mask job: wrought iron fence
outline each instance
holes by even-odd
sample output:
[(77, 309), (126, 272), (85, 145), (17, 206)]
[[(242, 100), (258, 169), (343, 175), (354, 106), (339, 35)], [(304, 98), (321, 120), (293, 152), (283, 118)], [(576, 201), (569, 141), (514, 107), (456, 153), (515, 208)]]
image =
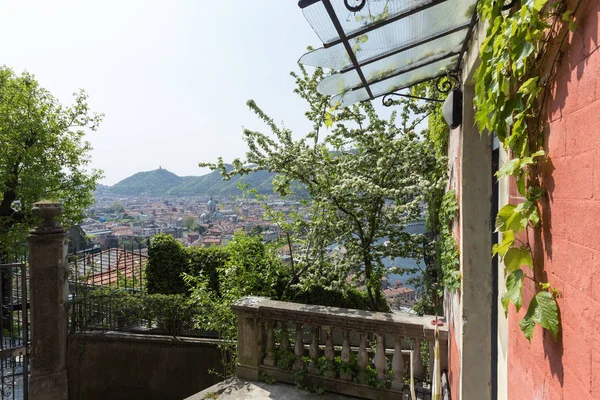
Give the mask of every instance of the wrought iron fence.
[(148, 294), (143, 291), (137, 291), (113, 288), (88, 287), (85, 291), (80, 289), (78, 296), (71, 300), (70, 312), (71, 331), (107, 330), (160, 335), (217, 338), (216, 333), (195, 328), (194, 318), (203, 311), (201, 307), (192, 303), (183, 295)]
[(71, 249), (69, 256), (69, 272), (70, 292), (76, 297), (81, 290), (86, 290), (90, 287), (109, 287), (137, 291), (143, 290), (145, 286), (145, 268), (148, 258), (147, 248), (142, 248), (141, 244), (135, 245), (115, 247), (102, 250), (98, 248), (91, 248)]
[(30, 330), (29, 322), (30, 318), (29, 273), (26, 254), (6, 256), (0, 258), (0, 389), (1, 399), (28, 399)]
[(204, 337), (216, 337), (216, 333), (194, 328), (194, 317), (203, 310), (189, 302), (185, 296), (177, 295), (147, 294), (146, 289), (145, 269), (148, 257), (147, 249), (140, 246), (125, 246), (103, 250), (91, 248), (72, 250), (69, 255), (70, 319), (70, 331), (106, 330), (177, 336)]

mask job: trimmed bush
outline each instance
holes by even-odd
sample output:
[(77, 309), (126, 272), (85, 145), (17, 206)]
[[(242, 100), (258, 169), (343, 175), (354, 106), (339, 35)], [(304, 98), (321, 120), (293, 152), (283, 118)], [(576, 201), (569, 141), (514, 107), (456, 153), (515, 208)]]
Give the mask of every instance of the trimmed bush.
[(146, 266), (146, 277), (148, 293), (173, 294), (182, 294), (186, 292), (186, 288), (183, 282), (182, 274), (188, 271), (189, 259), (184, 247), (175, 239), (171, 235), (159, 234), (152, 237), (148, 250), (149, 253), (148, 262)]

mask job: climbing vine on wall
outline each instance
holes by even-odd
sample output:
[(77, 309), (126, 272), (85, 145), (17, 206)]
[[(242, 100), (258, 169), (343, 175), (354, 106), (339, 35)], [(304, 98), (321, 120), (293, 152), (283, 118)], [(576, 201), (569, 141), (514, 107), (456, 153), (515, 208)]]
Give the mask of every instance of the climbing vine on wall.
[[(494, 132), (505, 149), (509, 150), (513, 157), (497, 173), (497, 178), (514, 177), (518, 191), (524, 200), (518, 204), (508, 204), (499, 211), (496, 221), (496, 229), (502, 233), (502, 242), (493, 246), (493, 255), (498, 254), (504, 260), (507, 289), (501, 299), (506, 315), (511, 302), (518, 312), (523, 305), (522, 291), (524, 279), (531, 279), (535, 282), (537, 293), (528, 306), (526, 315), (518, 324), (528, 340), (532, 337), (536, 324), (549, 331), (556, 340), (560, 327), (556, 298), (561, 294), (541, 279), (535, 268), (530, 245), (527, 239), (520, 240), (528, 229), (536, 229), (540, 224), (539, 201), (545, 193), (537, 170), (539, 163), (544, 161), (543, 140), (543, 119), (541, 115), (546, 88), (550, 80), (549, 75), (544, 75), (548, 44), (558, 36), (564, 22), (568, 23), (569, 30), (574, 28), (571, 12), (566, 10), (563, 0), (551, 3), (546, 0), (528, 0), (514, 5), (506, 11), (504, 2), (495, 0), (482, 0), (479, 4), (481, 19), (489, 24), (480, 49), (481, 64), (475, 75), (475, 118), (480, 131)], [(529, 268), (533, 274), (526, 274), (522, 268)]]
[(456, 195), (454, 191), (449, 191), (443, 196), (439, 212), (440, 228), (438, 244), (438, 252), (443, 276), (442, 277), (444, 287), (450, 291), (453, 292), (460, 288), (461, 278), (459, 267), (459, 257), (458, 248), (452, 230), (452, 225), (454, 220), (457, 215), (459, 208), (457, 201)]
[[(433, 192), (429, 200), (429, 207), (430, 213), (428, 221), (428, 230), (438, 233), (435, 243), (436, 258), (441, 273), (440, 282), (444, 288), (452, 292), (460, 288), (461, 278), (458, 246), (455, 240), (452, 230), (453, 223), (458, 214), (459, 209), (455, 192), (451, 191), (445, 192), (445, 187), (441, 187), (439, 191)], [(438, 102), (436, 110), (429, 115), (428, 126), (428, 140), (432, 145), (440, 164), (439, 173), (444, 175), (445, 183), (447, 179), (447, 159), (449, 132), (449, 128), (441, 113), (441, 107)], [(428, 96), (435, 96), (437, 91), (434, 87), (429, 87)]]

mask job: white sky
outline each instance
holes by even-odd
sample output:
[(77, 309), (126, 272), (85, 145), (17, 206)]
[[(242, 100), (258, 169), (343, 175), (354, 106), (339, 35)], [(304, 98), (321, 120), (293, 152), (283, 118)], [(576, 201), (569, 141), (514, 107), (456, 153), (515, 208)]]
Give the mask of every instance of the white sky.
[(242, 126), (258, 130), (264, 128), (244, 104), (251, 97), (272, 117), (299, 133), (306, 132), (310, 125), (304, 118), (305, 104), (293, 93), (294, 83), (289, 74), (308, 45), (319, 48), (321, 44), (298, 8), (296, 0), (175, 0), (165, 1), (113, 0), (61, 1), (57, 0), (15, 1), (4, 0), (0, 4), (0, 63), (12, 68), (18, 73), (24, 70), (34, 73), (39, 82), (65, 104), (71, 104), (72, 93), (81, 88), (88, 92), (91, 109), (106, 115), (99, 130), (87, 136), (93, 147), (92, 166), (104, 170), (106, 178), (100, 183), (113, 184), (136, 172), (163, 167), (179, 175), (199, 175), (208, 171), (197, 168), (198, 161), (215, 161), (220, 155), (227, 161), (244, 156), (246, 147), (241, 134)]

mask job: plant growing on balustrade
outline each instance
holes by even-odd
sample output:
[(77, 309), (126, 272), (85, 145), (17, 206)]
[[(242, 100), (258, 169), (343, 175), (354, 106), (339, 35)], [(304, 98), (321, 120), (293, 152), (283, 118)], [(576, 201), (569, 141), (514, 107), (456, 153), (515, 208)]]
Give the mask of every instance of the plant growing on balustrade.
[(184, 274), (184, 280), (190, 291), (190, 302), (202, 306), (202, 312), (197, 314), (194, 319), (196, 326), (203, 329), (216, 332), (222, 340), (218, 344), (222, 357), (223, 369), (222, 377), (228, 377), (234, 374), (237, 360), (236, 353), (237, 321), (231, 307), (234, 302), (244, 296), (254, 295), (279, 298), (287, 281), (288, 272), (280, 262), (274, 247), (266, 245), (259, 236), (248, 236), (242, 232), (237, 232), (227, 247), (228, 256), (223, 266), (216, 269), (219, 275), (219, 291), (211, 287), (211, 281), (203, 270), (195, 275)]
[(529, 0), (517, 3), (505, 11), (504, 2), (485, 0), (479, 3), (479, 9), (483, 22), (490, 23), (480, 49), (481, 64), (475, 75), (475, 118), (480, 131), (494, 132), (506, 150), (510, 150), (513, 159), (506, 163), (497, 174), (498, 178), (514, 177), (518, 191), (524, 200), (517, 204), (506, 205), (499, 211), (496, 221), (496, 229), (502, 233), (502, 243), (494, 245), (493, 254), (497, 254), (504, 260), (507, 290), (501, 300), (507, 314), (509, 303), (513, 303), (518, 313), (523, 304), (522, 291), (524, 279), (532, 279), (537, 293), (529, 304), (526, 315), (518, 324), (528, 340), (532, 337), (536, 324), (549, 331), (556, 340), (560, 327), (559, 315), (556, 298), (561, 293), (542, 280), (540, 272), (544, 267), (539, 263), (534, 263), (528, 232), (533, 229), (540, 229), (541, 221), (538, 204), (545, 194), (540, 168), (545, 159), (543, 144), (544, 117), (542, 112), (561, 52), (548, 52), (550, 43), (554, 42), (561, 46), (569, 30), (575, 29), (571, 10), (566, 10), (566, 1)]
[(58, 219), (65, 227), (83, 219), (84, 212), (93, 202), (93, 192), (97, 181), (102, 175), (101, 171), (89, 168), (91, 145), (84, 139), (86, 131), (95, 131), (104, 116), (90, 112), (87, 102), (87, 94), (83, 91), (74, 94), (74, 105), (64, 106), (49, 92), (41, 86), (32, 74), (25, 72), (18, 76), (8, 67), (0, 67), (0, 145), (2, 156), (0, 160), (0, 254), (15, 250), (24, 243), (27, 234), (37, 223), (32, 214), (33, 203), (45, 199), (52, 199), (62, 203), (65, 212)]
[[(366, 102), (347, 108), (330, 107), (330, 97), (319, 94), (315, 88), (325, 74), (319, 68), (311, 75), (300, 65), (300, 73), (292, 73), (297, 85), (295, 92), (309, 104), (306, 116), (312, 124), (312, 130), (296, 140), (289, 129), (279, 126), (251, 100), (246, 104), (271, 129), (271, 135), (245, 129), (243, 134), (249, 148), (245, 161), (233, 160), (233, 170), (228, 170), (220, 157), (216, 164), (200, 163), (213, 169), (220, 169), (224, 179), (261, 170), (273, 171), (278, 174), (273, 183), (275, 192), (283, 196), (290, 195), (293, 182), (297, 182), (305, 187), (310, 196), (309, 215), (305, 229), (318, 245), (310, 249), (309, 267), (300, 279), (300, 284), (321, 284), (331, 287), (341, 284), (340, 279), (334, 281), (323, 276), (336, 276), (343, 279), (352, 271), (359, 278), (364, 278), (372, 310), (382, 310), (383, 304), (380, 296), (382, 276), (387, 272), (383, 260), (388, 257), (421, 258), (424, 236), (408, 234), (405, 229), (407, 223), (418, 219), (422, 213), (420, 207), (430, 191), (441, 182), (430, 179), (437, 163), (433, 150), (414, 132), (420, 121), (426, 117), (429, 107), (408, 99), (404, 100), (399, 122), (394, 111), (388, 120), (380, 118), (371, 103)], [(323, 256), (328, 245), (342, 245), (345, 254), (333, 262)]]

